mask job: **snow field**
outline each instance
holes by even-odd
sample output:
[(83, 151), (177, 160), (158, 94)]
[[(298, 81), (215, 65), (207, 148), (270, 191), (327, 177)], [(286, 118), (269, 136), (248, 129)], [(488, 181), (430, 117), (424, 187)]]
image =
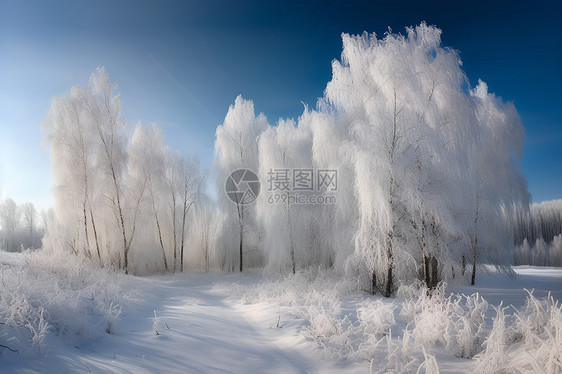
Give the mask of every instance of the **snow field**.
[[(262, 270), (252, 270), (243, 274), (195, 273), (133, 277), (92, 267), (87, 261), (74, 256), (62, 258), (37, 252), (21, 256), (1, 254), (0, 343), (19, 352), (0, 347), (2, 368), (15, 373), (81, 373), (178, 373), (193, 372), (248, 373), (357, 373), (376, 372), (435, 373), (499, 372), (520, 373), (561, 373), (562, 315), (560, 304), (562, 269), (519, 267), (515, 278), (494, 272), (493, 267), (479, 275), (477, 287), (441, 285), (431, 292), (418, 283), (400, 287), (396, 298), (384, 298), (361, 291), (353, 280), (339, 276), (331, 270), (308, 270), (289, 276), (262, 275)], [(524, 291), (525, 286), (536, 291)]]

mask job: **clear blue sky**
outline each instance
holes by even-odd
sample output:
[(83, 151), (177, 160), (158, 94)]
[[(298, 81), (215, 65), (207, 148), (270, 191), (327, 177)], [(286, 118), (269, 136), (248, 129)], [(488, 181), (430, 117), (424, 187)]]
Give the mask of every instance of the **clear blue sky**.
[(205, 168), (211, 165), (216, 124), (158, 68), (150, 56), (157, 58), (208, 110), (220, 123), (237, 94), (254, 100), (257, 111), (265, 112), (272, 124), (280, 117), (297, 117), (302, 111), (301, 101), (313, 106), (331, 77), (331, 60), (341, 57), (341, 32), (359, 33), (365, 30), (382, 36), (389, 26), (396, 32), (404, 32), (404, 27), (426, 21), (442, 28), (444, 45), (460, 50), (465, 69), (473, 86), (480, 77), (488, 83), (491, 91), (515, 103), (525, 125), (527, 137), (522, 165), (534, 202), (562, 198), (562, 124), (560, 112), (562, 105), (562, 7), (554, 2), (505, 1), (501, 2), (453, 1), (429, 4), (424, 1), (338, 2), (230, 1), (134, 1), (0, 1), (0, 198), (10, 196), (20, 203), (31, 200), (43, 209), (50, 204), (50, 164), (47, 151), (41, 144), (40, 122), (47, 112), (51, 97), (67, 93), (72, 85), (85, 85), (91, 72), (103, 64), (113, 80), (118, 82), (123, 101), (123, 115), (131, 121), (156, 122), (164, 129), (167, 143), (182, 153), (199, 155)]

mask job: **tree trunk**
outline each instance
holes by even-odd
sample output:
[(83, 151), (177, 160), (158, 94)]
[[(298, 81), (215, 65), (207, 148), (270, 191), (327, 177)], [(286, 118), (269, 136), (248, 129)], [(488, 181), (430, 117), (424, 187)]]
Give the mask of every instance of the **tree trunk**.
[(86, 197), (85, 198), (82, 203), (83, 216), (84, 222), (84, 231), (86, 244), (88, 256), (91, 260), (91, 251), (88, 232), (87, 222)]
[(177, 240), (176, 209), (176, 200), (175, 195), (174, 193), (172, 200), (172, 214), (173, 236), (173, 262), (174, 260), (173, 267), (173, 271), (175, 274), (176, 269), (177, 259)]
[(205, 258), (205, 271), (208, 272), (209, 272), (209, 246), (208, 239), (209, 241), (208, 235), (209, 234), (205, 233), (205, 254), (204, 252)]
[(471, 285), (475, 285), (476, 264), (478, 256), (478, 229), (479, 207), (479, 192), (476, 195), (476, 207), (474, 223), (474, 237), (472, 241), (472, 245), (473, 263), (471, 279)]
[(290, 245), (290, 251), (292, 270), (292, 274), (296, 274), (295, 252), (295, 249), (293, 235), (291, 221), (289, 203), (289, 197), (287, 194), (287, 220), (289, 233)]
[[(119, 188), (114, 161), (112, 156), (112, 152), (103, 133), (101, 125), (98, 118), (95, 116), (92, 108), (90, 102), (88, 102), (90, 112), (96, 121), (99, 139), (101, 143), (103, 151), (107, 160), (107, 166), (110, 171), (115, 190), (115, 200), (112, 200), (117, 218), (117, 222), (120, 227), (123, 240), (123, 257), (124, 261), (123, 266), (126, 274), (128, 274), (128, 246), (124, 221), (120, 197)], [(104, 103), (108, 114), (111, 115), (112, 113), (109, 107), (108, 99), (106, 99)], [(111, 134), (111, 141), (113, 145), (113, 137), (115, 133)], [(119, 268), (121, 268), (121, 257), (119, 257)], [(112, 118), (112, 124), (115, 124), (115, 119)]]
[(95, 243), (99, 261), (101, 266), (103, 267), (103, 263), (102, 262), (100, 249), (99, 244), (96, 227), (95, 223), (92, 209), (90, 204), (89, 208), (92, 225)]
[(392, 226), (388, 232), (387, 243), (387, 254), (388, 264), (386, 281), (386, 285), (384, 293), (385, 298), (391, 296), (393, 288), (393, 249), (392, 244), (395, 228), (397, 223), (395, 222), (396, 208), (394, 201), (394, 190), (396, 186), (395, 183), (393, 171), (394, 163), (394, 152), (395, 152), (398, 139), (397, 129), (398, 123), (397, 118), (399, 113), (397, 109), (396, 91), (394, 88), (394, 94), (393, 127), (393, 131), (389, 151), (390, 166), (389, 195), (389, 204), (391, 211), (391, 222)]
[(392, 263), (390, 263), (387, 270), (387, 280), (386, 287), (384, 295), (386, 297), (390, 297), (392, 293), (393, 285), (393, 267)]
[[(111, 173), (115, 189), (116, 205), (118, 217), (118, 223), (119, 223), (123, 239), (123, 251), (124, 257), (123, 269), (125, 270), (125, 274), (128, 274), (128, 248), (124, 221), (120, 199), (119, 186), (115, 172), (115, 169), (112, 163), (110, 162)], [(109, 159), (109, 153), (108, 156)]]
[(243, 224), (241, 220), (240, 220), (239, 224), (240, 228), (239, 251), (239, 258), (240, 264), (239, 269), (241, 273), (243, 270)]
[(427, 254), (423, 254), (423, 264), (424, 282), (426, 286), (426, 287), (430, 288), (430, 282), (431, 284), (430, 277), (430, 264), (429, 257)]
[(375, 295), (377, 288), (376, 271), (374, 268), (371, 275), (371, 294)]
[(390, 297), (392, 293), (393, 289), (393, 262), (392, 239), (392, 235), (391, 235), (388, 242), (387, 247), (387, 255), (389, 263), (388, 262), (387, 274), (386, 285), (384, 295), (386, 297)]
[(182, 227), (182, 235), (180, 251), (180, 272), (184, 272), (183, 271), (184, 263), (183, 265), (184, 259), (184, 227), (183, 227), (185, 224), (185, 213), (184, 216)]
[(239, 257), (240, 265), (239, 269), (241, 273), (243, 270), (243, 208), (240, 203), (237, 202), (237, 206), (239, 221), (240, 234), (239, 237)]
[(438, 268), (438, 262), (437, 257), (433, 256), (431, 256), (430, 264), (431, 266), (431, 275), (430, 288), (433, 289), (436, 287), (439, 281)]
[(154, 198), (154, 194), (153, 190), (152, 183), (153, 182), (149, 181), (150, 185), (150, 191), (152, 203), (153, 210), (155, 218), (155, 221), (158, 233), (159, 243), (161, 247), (165, 269), (166, 273), (168, 270), (168, 266), (166, 254), (165, 249), (163, 243), (162, 234), (160, 225), (157, 211)]
[(187, 186), (186, 188), (183, 201), (183, 209), (182, 226), (181, 235), (180, 262), (180, 272), (183, 272), (184, 264), (184, 251), (185, 231), (186, 215), (191, 206), (193, 202), (191, 202), (188, 206), (187, 201)]

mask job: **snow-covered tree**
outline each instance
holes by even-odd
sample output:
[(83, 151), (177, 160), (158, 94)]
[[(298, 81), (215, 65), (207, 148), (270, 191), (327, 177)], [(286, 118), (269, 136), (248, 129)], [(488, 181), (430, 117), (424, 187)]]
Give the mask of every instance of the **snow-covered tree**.
[(156, 124), (145, 126), (138, 124), (134, 131), (129, 149), (129, 168), (128, 183), (134, 190), (143, 191), (144, 197), (143, 216), (139, 217), (141, 223), (153, 229), (141, 234), (144, 244), (152, 249), (159, 248), (164, 269), (168, 271), (168, 263), (167, 254), (169, 250), (165, 245), (162, 223), (162, 219), (166, 213), (162, 195), (164, 176), (164, 167), (169, 151), (166, 145), (162, 131)]
[[(526, 181), (522, 174), (519, 165), (522, 154), (524, 131), (519, 116), (512, 103), (505, 103), (493, 94), (489, 93), (486, 83), (480, 81), (470, 93), (477, 121), (475, 129), (479, 135), (475, 144), (467, 153), (470, 157), (469, 173), (472, 179), (472, 196), (467, 196), (467, 206), (473, 206), (473, 228), (469, 229), (470, 255), (472, 263), (471, 284), (475, 284), (476, 263), (482, 260), (498, 263), (508, 263), (506, 248), (510, 248), (513, 242), (513, 228), (503, 217), (513, 215), (513, 211), (529, 205), (529, 198)], [(483, 246), (485, 253), (480, 253)]]
[[(313, 172), (311, 156), (311, 139), (310, 132), (296, 125), (293, 120), (280, 120), (277, 126), (268, 128), (259, 138), (259, 175), (264, 184), (262, 193), (258, 200), (258, 220), (262, 225), (264, 233), (264, 250), (269, 265), (279, 270), (288, 265), (292, 272), (296, 273), (297, 263), (306, 263), (310, 242), (311, 227), (313, 208), (308, 206), (299, 204), (291, 204), (289, 185), (282, 184), (285, 188), (277, 188), (276, 184), (280, 184), (275, 174), (280, 173), (287, 177), (287, 184), (293, 183), (295, 178), (299, 178), (299, 173), (305, 173), (311, 185), (313, 181)], [(275, 200), (274, 195), (280, 198)]]
[[(94, 129), (88, 124), (86, 108), (86, 97), (89, 93), (87, 88), (73, 87), (69, 95), (53, 98), (49, 113), (42, 123), (45, 143), (50, 147), (53, 177), (54, 181), (55, 206), (61, 227), (60, 233), (66, 236), (65, 240), (75, 253), (84, 253), (90, 257), (95, 253), (101, 263), (100, 241), (97, 231), (93, 200), (96, 171), (94, 161), (97, 156), (95, 148), (94, 135)], [(80, 206), (80, 210), (76, 209), (76, 205)]]
[(44, 234), (44, 228), (37, 221), (37, 214), (34, 204), (29, 202), (19, 205), (10, 197), (0, 202), (0, 250), (15, 252), (24, 249), (36, 249), (41, 247), (41, 241)]
[(521, 206), (511, 212), (511, 216), (507, 215), (505, 218), (508, 224), (511, 224), (515, 232), (515, 244), (520, 245), (524, 239), (534, 243), (537, 239), (542, 238), (549, 244), (556, 236), (562, 233), (562, 200), (553, 200), (539, 203), (534, 203), (529, 206)]
[[(245, 100), (239, 95), (235, 101), (234, 105), (230, 106), (222, 125), (218, 126), (216, 133), (215, 149), (216, 161), (218, 198), (220, 207), (226, 216), (221, 235), (221, 241), (224, 248), (223, 261), (225, 269), (233, 269), (237, 261), (241, 272), (244, 266), (244, 254), (247, 249), (245, 243), (250, 235), (255, 239), (260, 234), (255, 221), (255, 206), (251, 204), (246, 204), (242, 201), (232, 201), (225, 195), (225, 184), (229, 175), (236, 170), (245, 169), (257, 173), (259, 166), (257, 137), (270, 126), (264, 114), (255, 115), (253, 102)], [(238, 262), (233, 255), (238, 252)]]
[[(75, 253), (97, 258), (101, 265), (110, 264), (127, 272), (131, 269), (138, 271), (153, 271), (158, 262), (167, 271), (171, 260), (174, 271), (179, 257), (181, 261), (185, 241), (188, 213), (198, 195), (200, 176), (198, 162), (171, 152), (165, 144), (162, 132), (156, 125), (137, 127), (132, 137), (129, 137), (127, 121), (121, 117), (121, 101), (115, 84), (111, 82), (102, 67), (90, 76), (89, 87), (73, 87), (70, 94), (53, 99), (50, 111), (42, 124), (46, 142), (50, 147), (55, 185), (56, 228), (50, 227), (47, 241), (50, 246), (62, 246), (70, 249)], [(139, 225), (151, 227), (155, 230), (138, 230)]]
[(37, 223), (37, 213), (35, 207), (32, 203), (24, 203), (21, 207), (23, 223), (23, 227), (25, 231), (26, 235), (25, 246), (27, 248), (38, 248), (36, 239)]
[(111, 82), (103, 67), (90, 76), (90, 94), (85, 96), (86, 110), (89, 115), (86, 119), (95, 133), (96, 150), (98, 155), (95, 166), (100, 173), (100, 180), (97, 185), (102, 184), (102, 193), (106, 200), (107, 207), (115, 217), (116, 228), (112, 239), (112, 245), (117, 245), (121, 241), (122, 252), (118, 258), (120, 266), (127, 272), (129, 265), (129, 253), (134, 236), (136, 225), (135, 217), (139, 206), (137, 202), (132, 208), (133, 212), (129, 216), (125, 210), (125, 194), (124, 187), (127, 161), (126, 145), (128, 141), (125, 130), (127, 123), (121, 116), (121, 96), (116, 92), (117, 86)]
[(2, 246), (4, 250), (13, 252), (19, 250), (18, 246), (17, 233), (20, 227), (21, 211), (13, 199), (9, 198), (0, 204), (0, 227), (2, 232), (3, 242)]

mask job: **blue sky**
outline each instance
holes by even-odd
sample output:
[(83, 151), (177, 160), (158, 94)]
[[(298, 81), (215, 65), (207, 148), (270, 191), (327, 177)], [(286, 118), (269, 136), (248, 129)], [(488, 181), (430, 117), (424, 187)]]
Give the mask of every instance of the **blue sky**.
[(396, 32), (404, 32), (405, 26), (415, 25), (424, 20), (443, 29), (443, 44), (460, 50), (466, 73), (474, 86), (479, 77), (488, 83), (491, 91), (515, 103), (523, 121), (527, 136), (522, 164), (534, 202), (562, 198), (562, 124), (560, 112), (562, 105), (562, 7), (554, 2), (480, 2), (475, 1), (439, 2), (319, 2), (169, 1), (120, 1), (0, 1), (0, 198), (11, 196), (19, 203), (32, 201), (42, 209), (50, 205), (50, 164), (48, 153), (41, 143), (40, 122), (49, 108), (50, 98), (68, 92), (73, 84), (85, 85), (97, 66), (105, 66), (111, 80), (118, 82), (123, 102), (123, 115), (132, 122), (155, 122), (164, 129), (168, 145), (182, 153), (199, 155), (204, 167), (211, 166), (216, 123), (168, 78), (151, 59), (152, 55), (171, 72), (220, 123), (237, 94), (254, 100), (257, 111), (264, 112), (273, 124), (280, 117), (297, 117), (302, 111), (301, 101), (313, 106), (331, 77), (331, 61), (341, 55), (341, 33), (375, 32), (382, 36), (389, 26)]

